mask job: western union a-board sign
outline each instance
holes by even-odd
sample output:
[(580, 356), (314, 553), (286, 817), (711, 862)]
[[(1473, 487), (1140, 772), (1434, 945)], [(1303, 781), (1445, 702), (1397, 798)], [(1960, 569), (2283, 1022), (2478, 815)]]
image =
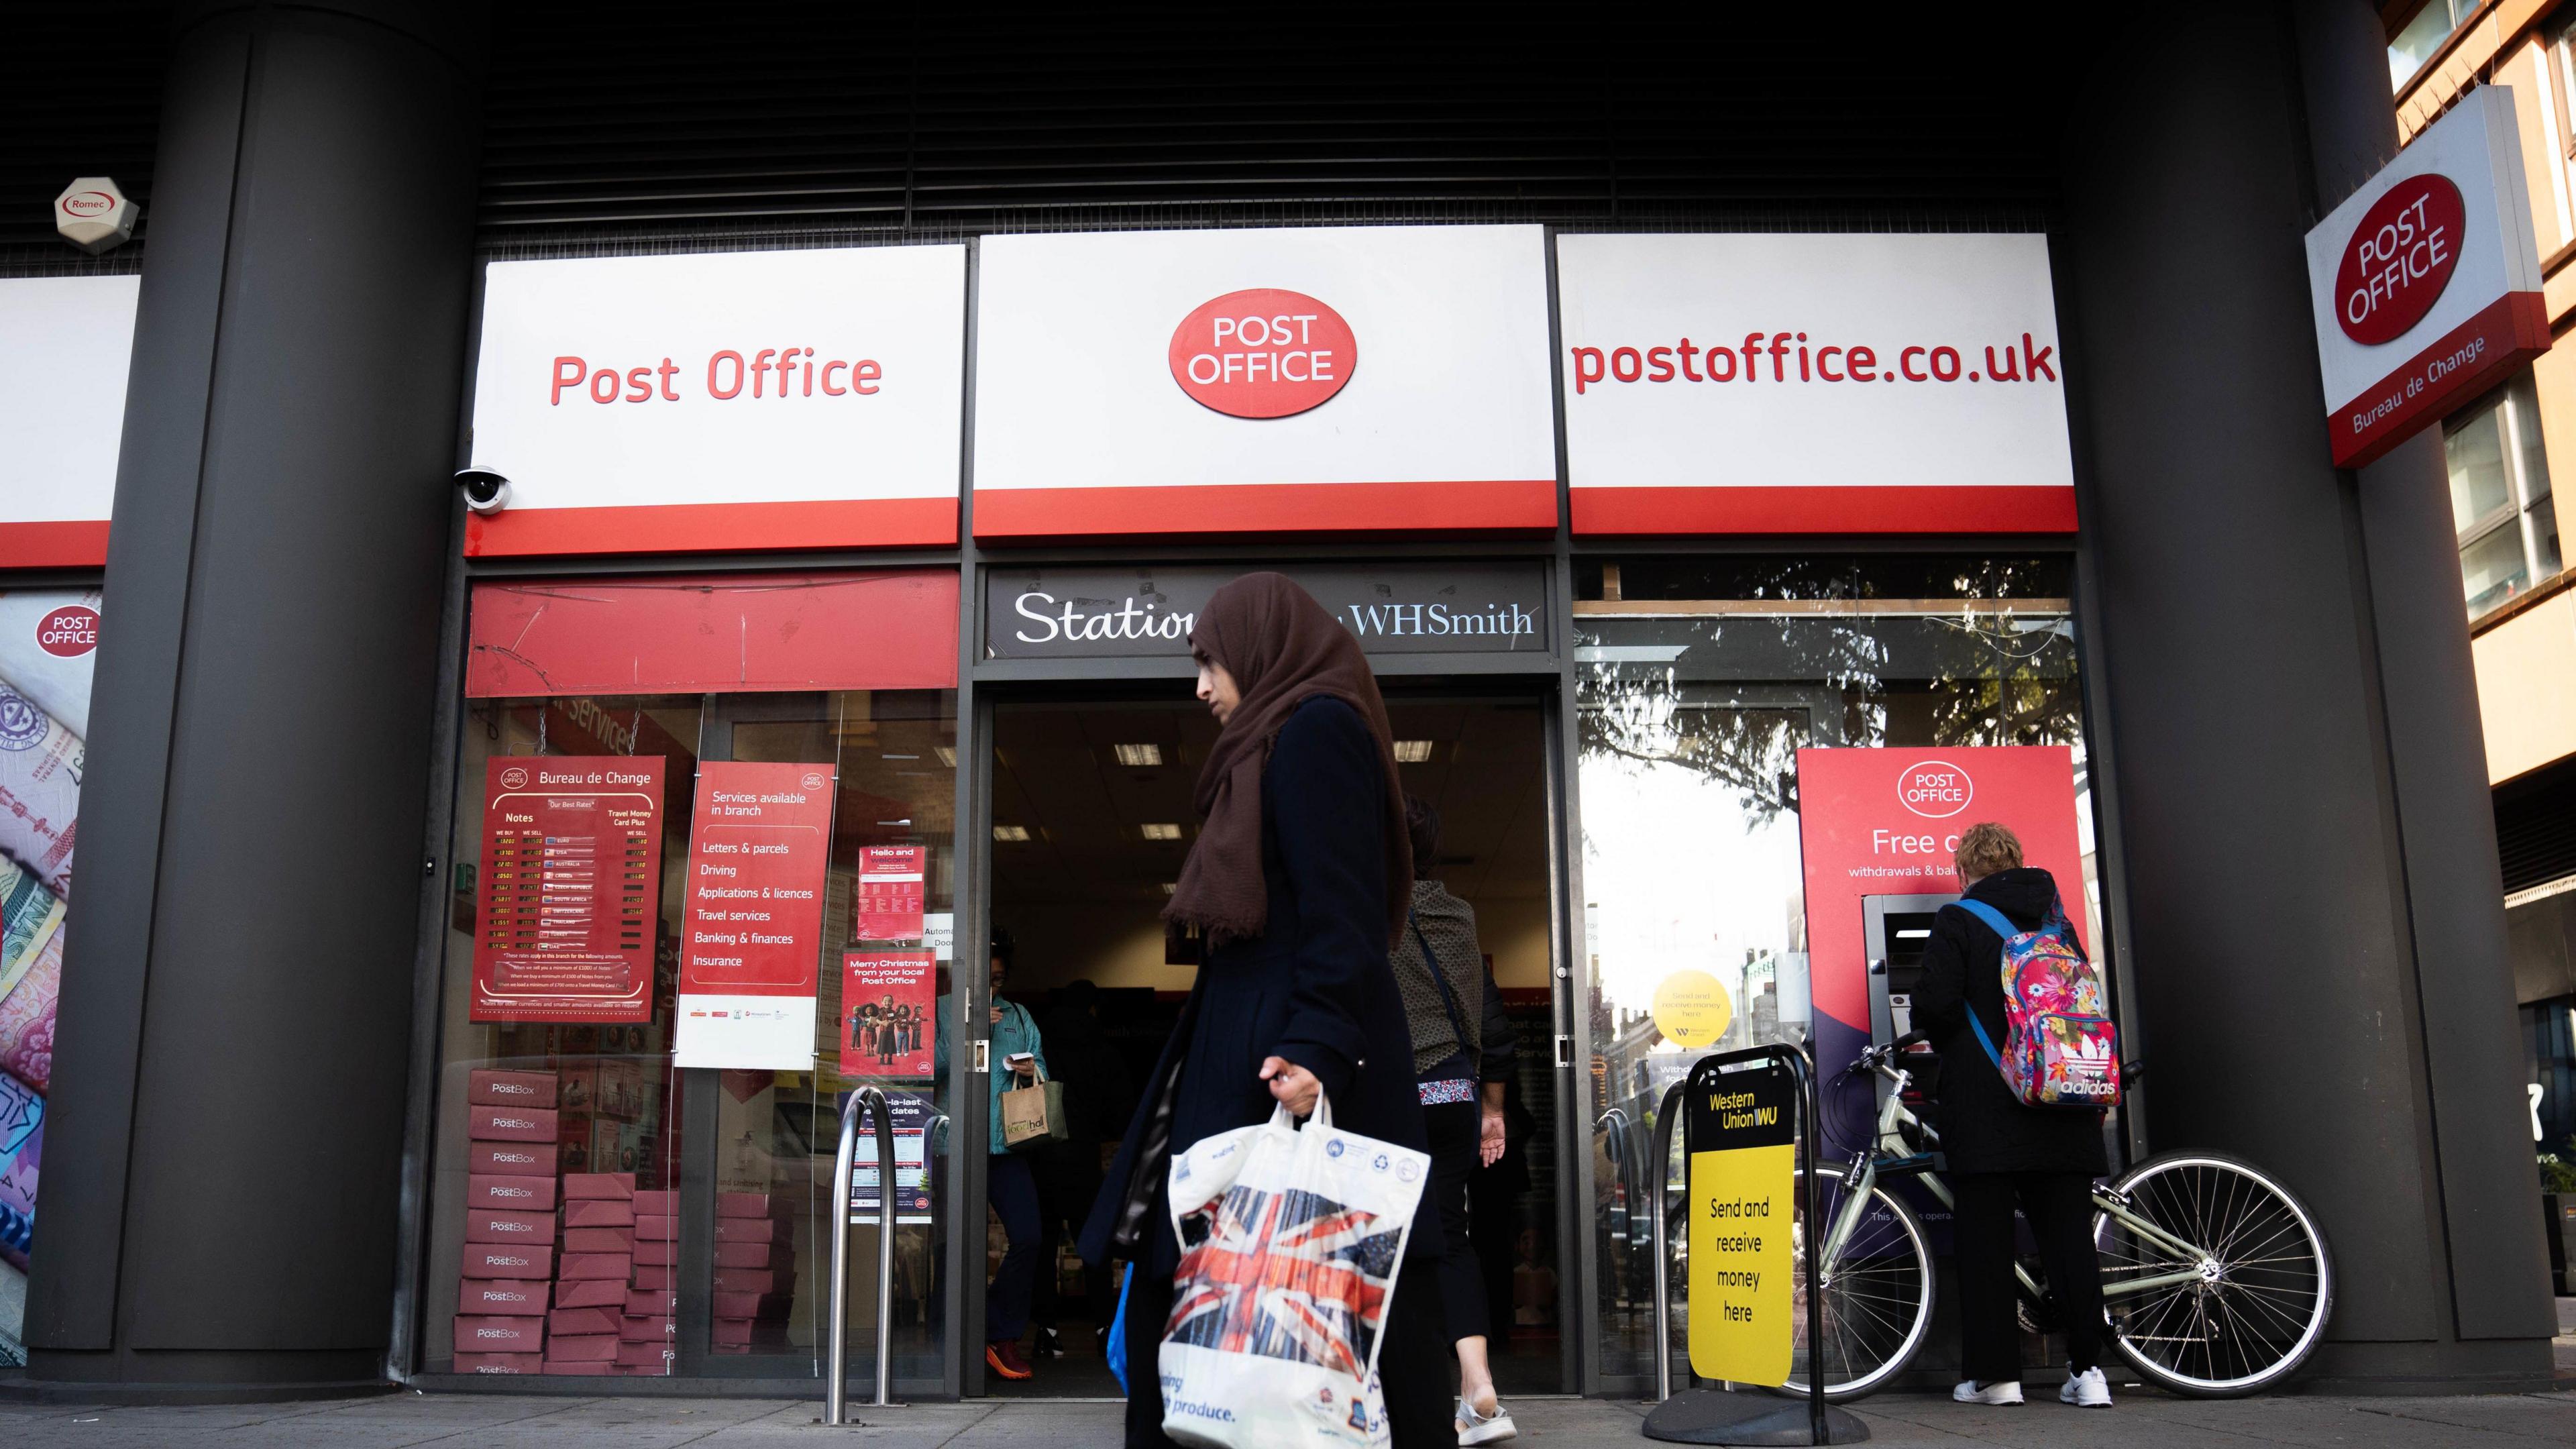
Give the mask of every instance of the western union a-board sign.
[(1691, 1368), (1702, 1378), (1765, 1386), (1785, 1384), (1791, 1369), (1795, 1295), (1792, 1281), (1797, 1083), (1790, 1070), (1762, 1064), (1744, 1071), (1699, 1073), (1687, 1089), (1685, 1123), (1689, 1202), (1688, 1343)]

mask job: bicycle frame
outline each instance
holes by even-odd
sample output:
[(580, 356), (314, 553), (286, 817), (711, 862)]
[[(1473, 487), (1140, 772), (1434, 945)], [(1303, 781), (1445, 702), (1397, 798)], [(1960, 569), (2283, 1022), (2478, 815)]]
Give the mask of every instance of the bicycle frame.
[[(1846, 1171), (1846, 1198), (1821, 1247), (1819, 1259), (1826, 1282), (1858, 1228), (1865, 1205), (1880, 1176), (1918, 1176), (1941, 1205), (1955, 1211), (1956, 1197), (1935, 1170), (1931, 1152), (1888, 1151), (1891, 1143), (1901, 1150), (1906, 1144), (1902, 1129), (1910, 1126), (1928, 1143), (1938, 1144), (1938, 1132), (1905, 1107), (1903, 1095), (1911, 1083), (1911, 1073), (1882, 1057), (1873, 1062), (1874, 1070), (1892, 1084), (1879, 1113), (1871, 1146), (1855, 1153)], [(2205, 1280), (2202, 1264), (2213, 1261), (2215, 1255), (2134, 1216), (2123, 1196), (2098, 1183), (2091, 1192), (2096, 1208), (2137, 1236), (2194, 1265), (2172, 1272), (2103, 1282), (2104, 1301)], [(2047, 1301), (2046, 1293), (2021, 1262), (2013, 1268), (2020, 1292), (2035, 1304)]]

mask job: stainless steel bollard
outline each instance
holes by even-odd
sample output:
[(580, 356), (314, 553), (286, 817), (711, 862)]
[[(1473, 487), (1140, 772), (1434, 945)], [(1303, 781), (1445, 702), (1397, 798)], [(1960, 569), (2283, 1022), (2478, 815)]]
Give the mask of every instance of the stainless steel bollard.
[(1650, 1192), (1652, 1197), (1651, 1232), (1653, 1259), (1654, 1319), (1657, 1402), (1670, 1399), (1670, 1330), (1668, 1217), (1665, 1200), (1669, 1175), (1669, 1156), (1673, 1130), (1679, 1116), (1687, 1079), (1670, 1086), (1662, 1099), (1656, 1118)]
[(832, 1204), (836, 1225), (832, 1247), (825, 1424), (837, 1426), (847, 1424), (846, 1355), (846, 1304), (851, 1181), (855, 1160), (855, 1136), (860, 1116), (873, 1109), (879, 1171), (876, 1378), (873, 1406), (891, 1406), (891, 1348), (892, 1272), (895, 1219), (896, 1157), (890, 1106), (883, 1091), (873, 1086), (857, 1089), (844, 1104), (835, 1165)]

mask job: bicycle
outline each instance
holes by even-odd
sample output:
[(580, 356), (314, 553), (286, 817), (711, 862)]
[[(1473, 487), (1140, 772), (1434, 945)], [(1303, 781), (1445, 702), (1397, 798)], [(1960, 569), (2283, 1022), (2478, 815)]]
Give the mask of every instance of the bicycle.
[[(2311, 1210), (2261, 1169), (2222, 1154), (2186, 1152), (2155, 1156), (2093, 1190), (2095, 1242), (2102, 1264), (2107, 1339), (2144, 1378), (2176, 1394), (2235, 1398), (2280, 1383), (2299, 1367), (2320, 1340), (2333, 1303), (2334, 1275), (2325, 1239)], [(1842, 1166), (1817, 1165), (1819, 1214), (1829, 1226), (1817, 1257), (1826, 1307), (1826, 1396), (1854, 1400), (1900, 1376), (1930, 1331), (1935, 1288), (1932, 1255), (1922, 1221), (1884, 1180), (1913, 1176), (1947, 1208), (1956, 1201), (1935, 1168), (1938, 1132), (1904, 1105), (1913, 1074), (1898, 1060), (1918, 1034), (1866, 1052), (1836, 1080), (1838, 1086), (1876, 1073), (1892, 1084), (1876, 1120), (1876, 1137)], [(2054, 1307), (2031, 1261), (2014, 1267), (2027, 1323), (2043, 1326)], [(1793, 1229), (1794, 1302), (1808, 1303), (1800, 1218)], [(1801, 1330), (1790, 1381), (1778, 1391), (1804, 1397), (1809, 1369)]]

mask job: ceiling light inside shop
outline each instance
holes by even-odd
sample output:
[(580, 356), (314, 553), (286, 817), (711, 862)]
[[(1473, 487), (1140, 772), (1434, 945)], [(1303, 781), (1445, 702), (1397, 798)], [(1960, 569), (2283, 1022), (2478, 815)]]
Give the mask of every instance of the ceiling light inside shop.
[(881, 758), (887, 760), (917, 760), (921, 757), (915, 753), (903, 753), (885, 752), (881, 754)]
[(956, 749), (952, 746), (942, 745), (935, 747), (935, 752), (943, 765), (953, 769), (956, 764)]
[(1173, 823), (1146, 823), (1139, 826), (1142, 837), (1147, 840), (1156, 841), (1175, 841), (1180, 839), (1182, 834), (1180, 825)]
[(1160, 888), (1163, 895), (1170, 896), (1176, 893), (1176, 883), (1172, 882), (1163, 882)]
[(1027, 827), (1020, 825), (998, 825), (993, 826), (993, 837), (997, 842), (1012, 843), (1027, 842), (1031, 837)]
[(1398, 763), (1416, 764), (1428, 762), (1435, 742), (1429, 740), (1398, 740), (1393, 742), (1393, 754)]
[(1150, 742), (1138, 743), (1122, 743), (1113, 745), (1114, 756), (1120, 765), (1130, 767), (1146, 767), (1161, 766), (1163, 759), (1159, 744)]

